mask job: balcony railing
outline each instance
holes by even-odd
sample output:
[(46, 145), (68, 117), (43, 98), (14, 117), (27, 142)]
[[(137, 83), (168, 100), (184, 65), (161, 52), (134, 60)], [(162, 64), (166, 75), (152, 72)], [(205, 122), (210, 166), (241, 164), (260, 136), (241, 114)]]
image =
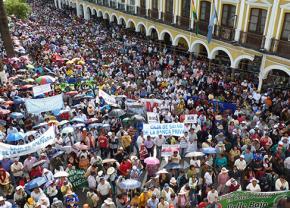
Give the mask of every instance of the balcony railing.
[(272, 52), (277, 55), (282, 57), (290, 59), (290, 41), (281, 40), (273, 39), (272, 38), (271, 51)]
[(99, 5), (103, 5), (103, 0), (98, 0), (95, 2)]
[(173, 13), (165, 12), (163, 13), (162, 11), (162, 16), (161, 14), (163, 21), (167, 24), (172, 24), (174, 20), (174, 16)]
[(142, 7), (137, 7), (137, 15), (140, 16), (145, 17), (146, 15), (146, 9)]
[(233, 41), (234, 39), (235, 33), (235, 29), (233, 28), (223, 26), (215, 25), (214, 30), (215, 30), (214, 33), (214, 37), (217, 39), (227, 41)]
[(264, 48), (265, 40), (265, 36), (253, 33), (247, 32), (245, 32), (241, 31), (240, 36), (240, 41), (239, 41), (242, 46), (244, 46), (248, 48), (253, 48), (251, 49), (259, 50)]
[(189, 17), (187, 17), (177, 16), (177, 26), (185, 30), (189, 30), (191, 25), (191, 22)]
[(117, 8), (117, 1), (115, 0), (111, 0), (110, 3), (110, 7), (113, 8)]
[(103, 5), (109, 7), (110, 5), (110, 0), (103, 0)]
[(153, 10), (148, 10), (148, 12), (149, 18), (153, 19), (157, 19), (155, 20), (159, 19), (159, 14), (158, 9), (151, 9)]
[[(198, 26), (198, 30), (199, 34), (204, 35), (206, 36), (208, 32), (208, 28), (209, 22), (201, 20), (200, 20), (197, 22)], [(196, 28), (196, 25), (195, 26)]]
[(136, 13), (136, 6), (132, 5), (127, 5), (127, 12), (130, 14), (135, 15)]
[(118, 9), (122, 11), (125, 11), (125, 4), (121, 3), (118, 3)]

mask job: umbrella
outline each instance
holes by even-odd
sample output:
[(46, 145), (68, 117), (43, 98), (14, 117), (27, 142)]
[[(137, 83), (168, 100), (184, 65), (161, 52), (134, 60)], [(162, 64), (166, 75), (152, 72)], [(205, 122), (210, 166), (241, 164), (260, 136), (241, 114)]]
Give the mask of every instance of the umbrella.
[(158, 175), (159, 174), (168, 174), (168, 171), (165, 169), (161, 169), (163, 170), (159, 170), (156, 174)]
[(108, 113), (108, 116), (111, 117), (120, 117), (126, 114), (126, 112), (124, 110), (120, 109), (114, 109)]
[(127, 179), (123, 181), (122, 181), (119, 186), (120, 186), (121, 189), (127, 190), (131, 190), (141, 187), (141, 182), (137, 180), (131, 179)]
[(59, 151), (57, 152), (54, 154), (53, 154), (51, 158), (55, 158), (59, 156), (60, 156), (66, 152), (63, 151)]
[(206, 155), (202, 152), (190, 152), (186, 154), (185, 157), (190, 157), (188, 158), (193, 157), (200, 157)]
[(46, 161), (47, 160), (42, 160), (35, 162), (33, 165), (33, 167), (40, 166), (38, 165), (43, 165)]
[(6, 121), (1, 119), (0, 121), (0, 125), (4, 126), (8, 123)]
[(76, 149), (81, 150), (87, 150), (90, 148), (86, 145), (82, 144), (79, 142), (78, 142), (73, 145)]
[(85, 123), (85, 122), (82, 118), (78, 118), (76, 117), (72, 119), (71, 122)]
[(51, 124), (58, 125), (58, 121), (56, 120), (51, 120), (47, 122), (49, 123), (47, 124)]
[(83, 123), (79, 123), (73, 126), (76, 128), (86, 127), (85, 126), (85, 124)]
[(53, 115), (59, 116), (65, 113), (67, 113), (71, 111), (69, 110), (61, 110), (59, 111)]
[(159, 158), (158, 160), (156, 157), (149, 157), (147, 158), (143, 161), (147, 164), (151, 165), (155, 165), (160, 164)]
[(47, 182), (46, 178), (44, 177), (40, 177), (36, 178), (30, 181), (26, 184), (25, 185), (25, 189), (31, 190), (32, 189), (39, 187)]
[(168, 170), (173, 169), (181, 169), (182, 168), (180, 164), (176, 163), (169, 163), (165, 165), (164, 168), (165, 169), (170, 169)]
[(10, 110), (2, 109), (0, 107), (0, 115), (6, 115), (10, 113), (11, 111)]
[(87, 127), (90, 128), (88, 129), (101, 127), (105, 124), (100, 123), (94, 123), (92, 124), (91, 124)]
[(144, 117), (140, 115), (135, 115), (130, 118), (133, 120), (141, 121), (145, 122), (146, 121)]
[(205, 148), (201, 149), (203, 150), (203, 153), (208, 154), (215, 154), (216, 153), (216, 149), (212, 147), (208, 147), (210, 148)]
[(66, 172), (64, 171), (59, 171), (54, 174), (54, 178), (67, 177), (70, 175)]
[(109, 159), (105, 159), (101, 162), (104, 164), (105, 163), (112, 163), (116, 162), (116, 160), (111, 158), (107, 158)]
[(18, 133), (12, 133), (8, 134), (6, 140), (9, 142), (13, 142), (18, 141), (24, 139), (25, 136), (24, 133), (16, 132)]
[(72, 127), (64, 127), (66, 128), (62, 129), (61, 133), (63, 134), (67, 134), (72, 133), (74, 132), (74, 128)]
[(35, 67), (33, 65), (29, 64), (25, 66), (27, 67), (25, 68), (30, 69), (34, 69)]
[(34, 129), (42, 127), (48, 125), (48, 123), (44, 122), (42, 123), (41, 123), (37, 125), (33, 126)]
[(70, 91), (65, 93), (67, 95), (73, 96), (78, 94), (78, 91)]
[(17, 106), (17, 104), (21, 104), (25, 102), (24, 99), (18, 96), (15, 96), (13, 100), (13, 101)]
[(29, 131), (25, 133), (25, 137), (30, 137), (28, 136), (34, 135), (38, 132), (36, 131)]
[(90, 124), (98, 121), (98, 119), (96, 118), (91, 118), (87, 120), (87, 123)]
[(20, 86), (20, 88), (21, 90), (25, 90), (30, 89), (35, 85), (26, 84), (28, 85)]
[(52, 76), (44, 75), (46, 76), (42, 76), (38, 77), (35, 81), (40, 84), (46, 84), (55, 82), (55, 78), (51, 77)]
[(14, 112), (10, 114), (10, 117), (13, 119), (20, 119), (24, 118), (24, 115), (22, 113), (18, 112)]
[(61, 126), (66, 124), (70, 122), (67, 120), (63, 120), (61, 121), (60, 121), (58, 125)]

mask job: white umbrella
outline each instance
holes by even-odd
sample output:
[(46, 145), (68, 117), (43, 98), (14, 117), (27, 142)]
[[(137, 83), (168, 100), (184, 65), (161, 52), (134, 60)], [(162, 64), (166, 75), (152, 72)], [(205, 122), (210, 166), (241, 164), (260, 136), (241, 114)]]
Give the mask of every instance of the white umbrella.
[(202, 152), (190, 152), (186, 154), (185, 157), (190, 157), (188, 158), (193, 157), (200, 157), (206, 155)]
[(61, 133), (64, 134), (73, 133), (74, 132), (74, 128), (72, 127), (64, 127), (66, 128), (62, 129)]
[(54, 176), (56, 178), (64, 177), (68, 177), (69, 175), (67, 172), (63, 171), (59, 171), (55, 173)]
[(163, 170), (159, 170), (156, 174), (158, 175), (159, 174), (168, 174), (168, 171), (165, 169), (161, 169)]

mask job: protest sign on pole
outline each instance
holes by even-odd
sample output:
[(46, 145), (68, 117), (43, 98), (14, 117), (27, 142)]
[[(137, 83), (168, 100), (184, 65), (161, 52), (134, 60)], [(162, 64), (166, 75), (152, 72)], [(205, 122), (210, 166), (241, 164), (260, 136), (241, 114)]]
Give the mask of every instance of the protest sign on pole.
[(154, 107), (158, 107), (161, 103), (162, 105), (163, 100), (155, 99), (141, 99), (141, 101), (145, 107), (147, 111), (148, 112), (152, 112)]
[(168, 136), (172, 135), (173, 136), (183, 136), (184, 134), (184, 124), (182, 123), (165, 123), (157, 124), (159, 123), (155, 123), (153, 124), (143, 124), (143, 130), (144, 136), (150, 136), (155, 137), (159, 135)]
[(190, 115), (185, 115), (184, 123), (192, 124), (193, 123), (197, 123), (198, 115), (196, 114), (188, 114)]
[(218, 201), (220, 205), (224, 208), (234, 208), (255, 207), (265, 207), (263, 208), (270, 207), (276, 207), (280, 200), (285, 199), (287, 196), (290, 197), (290, 191), (265, 192), (255, 192), (241, 191), (237, 191), (221, 196), (220, 196)]
[(2, 160), (4, 158), (8, 158), (17, 157), (33, 153), (38, 151), (41, 149), (46, 147), (47, 146), (55, 143), (55, 134), (54, 127), (50, 127), (46, 132), (36, 139), (29, 143), (22, 145), (11, 145), (3, 143), (0, 143), (0, 160)]
[(26, 99), (25, 101), (25, 105), (28, 112), (28, 113), (37, 114), (44, 112), (58, 110), (62, 109), (64, 107), (63, 96), (62, 94), (58, 95), (44, 98), (34, 99)]
[(99, 90), (99, 97), (102, 97), (105, 101), (107, 104), (111, 105), (115, 105), (117, 104), (116, 101), (115, 97), (108, 94), (102, 90)]
[(161, 152), (161, 156), (163, 157), (167, 157), (172, 156), (174, 151), (179, 151), (180, 145), (176, 144), (177, 145), (173, 145), (163, 144), (162, 147)]
[(160, 123), (159, 118), (159, 114), (158, 113), (148, 112), (147, 113), (147, 117), (148, 123)]
[(74, 170), (69, 170), (68, 173), (69, 174), (68, 179), (72, 185), (74, 189), (75, 188), (78, 188), (87, 187), (88, 185), (87, 179), (85, 177), (85, 171), (81, 169), (76, 169)]
[(51, 86), (50, 84), (43, 84), (45, 85), (36, 86), (32, 88), (33, 92), (33, 94), (35, 97), (42, 94), (52, 91)]

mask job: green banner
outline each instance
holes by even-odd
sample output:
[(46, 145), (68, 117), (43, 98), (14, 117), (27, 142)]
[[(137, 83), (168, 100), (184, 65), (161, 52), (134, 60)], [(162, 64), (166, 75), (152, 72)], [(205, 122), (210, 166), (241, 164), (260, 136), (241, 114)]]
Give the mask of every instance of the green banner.
[(276, 207), (280, 200), (284, 200), (287, 196), (290, 196), (290, 191), (267, 192), (253, 192), (241, 191), (237, 191), (232, 193), (224, 195), (219, 197), (219, 204), (224, 208), (265, 208)]
[(87, 187), (88, 185), (87, 179), (86, 179), (84, 175), (85, 175), (85, 171), (81, 169), (77, 169), (75, 170), (69, 170), (68, 173), (69, 174), (68, 179), (72, 185), (74, 189), (75, 188), (78, 188)]

